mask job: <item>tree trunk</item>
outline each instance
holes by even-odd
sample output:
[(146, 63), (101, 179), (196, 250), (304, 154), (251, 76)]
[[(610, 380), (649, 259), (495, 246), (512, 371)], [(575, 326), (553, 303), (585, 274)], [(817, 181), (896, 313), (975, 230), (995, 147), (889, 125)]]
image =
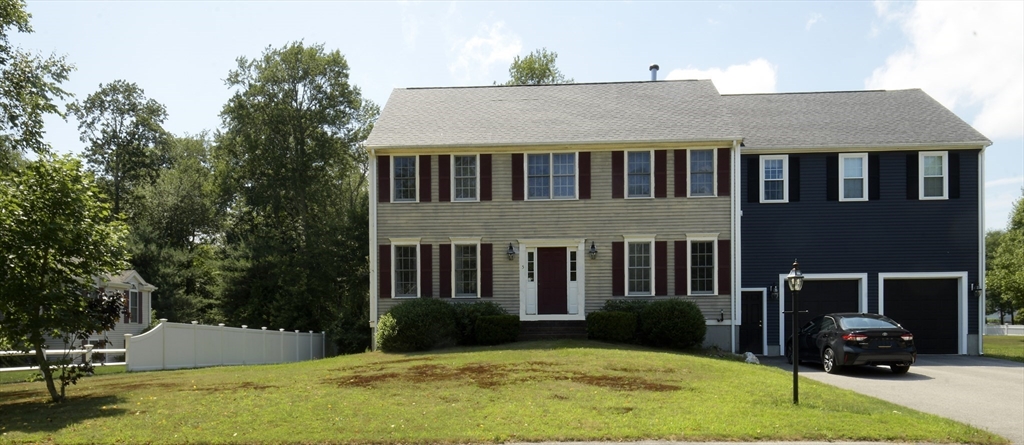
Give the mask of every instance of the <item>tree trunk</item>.
[(36, 345), (35, 351), (38, 364), (53, 402), (62, 402), (62, 397), (57, 391), (53, 380), (53, 376), (44, 352), (42, 343)]

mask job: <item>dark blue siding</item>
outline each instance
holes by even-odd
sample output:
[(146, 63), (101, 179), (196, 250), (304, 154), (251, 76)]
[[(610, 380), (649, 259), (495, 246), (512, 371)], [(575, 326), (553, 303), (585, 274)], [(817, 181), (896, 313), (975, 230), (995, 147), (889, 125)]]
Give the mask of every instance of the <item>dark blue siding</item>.
[[(968, 282), (978, 282), (979, 258), (978, 172), (979, 150), (948, 151), (959, 154), (959, 198), (933, 201), (907, 200), (907, 157), (917, 152), (878, 152), (878, 180), (870, 182), (879, 186), (878, 199), (865, 202), (827, 201), (826, 159), (835, 153), (789, 154), (790, 158), (799, 157), (800, 201), (781, 204), (762, 204), (748, 200), (750, 174), (748, 176), (749, 159), (758, 159), (754, 154), (742, 156), (741, 175), (742, 282), (744, 287), (763, 287), (777, 282), (778, 274), (787, 274), (795, 257), (799, 260), (803, 273), (868, 273), (868, 310), (878, 311), (878, 273), (895, 272), (935, 272), (968, 271)], [(978, 333), (977, 297), (968, 296), (968, 333)], [(778, 344), (778, 319), (768, 315), (768, 345)], [(769, 314), (778, 313), (777, 302), (769, 302)]]

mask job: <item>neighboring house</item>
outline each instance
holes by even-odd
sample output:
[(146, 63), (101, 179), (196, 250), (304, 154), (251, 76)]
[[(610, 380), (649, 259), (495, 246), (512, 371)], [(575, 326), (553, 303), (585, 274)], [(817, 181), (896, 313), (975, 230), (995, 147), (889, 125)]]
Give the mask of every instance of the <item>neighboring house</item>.
[[(99, 348), (110, 348), (119, 349), (124, 348), (124, 334), (130, 334), (137, 335), (150, 326), (151, 320), (151, 293), (158, 288), (149, 284), (134, 270), (126, 270), (117, 275), (104, 278), (96, 278), (94, 285), (99, 291), (123, 292), (125, 296), (124, 314), (113, 330), (94, 334), (89, 337), (88, 344), (92, 344)], [(63, 349), (67, 347), (61, 339), (51, 339), (46, 342), (49, 349)]]
[(366, 143), (371, 161), (370, 256), (371, 272), (370, 325), (397, 303), (414, 298), (440, 298), (455, 301), (494, 301), (525, 322), (581, 320), (611, 299), (663, 299), (678, 296), (695, 301), (708, 319), (707, 342), (731, 350), (735, 247), (731, 240), (738, 224), (736, 154), (741, 135), (726, 111), (726, 104), (710, 80), (521, 86), (394, 89)]
[(984, 300), (975, 289), (984, 287), (983, 150), (991, 142), (921, 90), (774, 94), (726, 95), (722, 97), (742, 131), (740, 200), (742, 209), (741, 254), (742, 295), (738, 350), (778, 356), (789, 331), (790, 296), (784, 278), (797, 258), (806, 280), (800, 299), (801, 321), (821, 313), (847, 311), (884, 313), (915, 333), (915, 343), (921, 353), (979, 354), (984, 323)]
[(720, 95), (709, 80), (518, 86), (395, 89), (366, 143), (371, 160), (370, 255), (371, 272), (370, 323), (374, 328), (379, 317), (406, 298), (495, 301), (526, 323), (582, 319), (611, 299), (660, 299), (678, 297), (697, 302), (709, 326), (706, 344), (737, 352), (780, 355), (786, 334), (785, 303), (791, 300), (783, 278), (797, 258), (807, 279), (801, 300), (809, 315), (832, 311), (880, 312), (892, 316), (916, 333), (921, 352), (979, 354), (984, 302), (972, 289), (983, 287), (982, 154), (988, 140), (920, 90), (748, 95)]

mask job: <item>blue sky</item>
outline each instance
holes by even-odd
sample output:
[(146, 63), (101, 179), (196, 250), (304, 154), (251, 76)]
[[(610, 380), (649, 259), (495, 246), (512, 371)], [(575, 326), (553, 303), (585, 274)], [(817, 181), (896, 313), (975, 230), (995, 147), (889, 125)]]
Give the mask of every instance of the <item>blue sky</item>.
[[(1024, 2), (562, 2), (345, 2), (27, 1), (35, 33), (13, 36), (12, 41), (27, 50), (64, 55), (78, 67), (64, 87), (81, 99), (117, 78), (136, 83), (168, 109), (167, 129), (178, 135), (218, 129), (220, 111), (231, 93), (222, 82), (238, 56), (258, 57), (265, 48), (299, 40), (339, 50), (349, 61), (351, 80), (370, 99), (384, 106), (393, 87), (484, 85), (505, 80), (511, 59), (542, 47), (558, 52), (558, 67), (577, 82), (649, 80), (648, 66), (656, 62), (661, 68), (658, 78), (711, 78), (722, 93), (824, 91), (921, 88), (995, 142), (986, 151), (986, 228), (1005, 228), (1009, 212), (1024, 186)], [(76, 121), (48, 120), (48, 141), (60, 152), (82, 152)]]

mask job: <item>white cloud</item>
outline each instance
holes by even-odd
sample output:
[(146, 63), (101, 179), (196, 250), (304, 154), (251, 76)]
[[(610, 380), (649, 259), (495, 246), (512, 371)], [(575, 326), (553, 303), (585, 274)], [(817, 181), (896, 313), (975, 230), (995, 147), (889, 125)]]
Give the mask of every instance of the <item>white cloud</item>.
[(771, 64), (766, 60), (760, 58), (741, 65), (732, 65), (724, 69), (714, 68), (703, 70), (691, 68), (679, 69), (674, 69), (666, 76), (666, 80), (693, 79), (711, 79), (721, 94), (770, 93), (775, 92), (777, 77), (777, 67)]
[(507, 66), (522, 49), (521, 41), (518, 35), (504, 30), (504, 23), (499, 21), (491, 25), (482, 25), (477, 34), (469, 39), (460, 41), (456, 44), (454, 49), (457, 54), (455, 60), (449, 65), (449, 69), (452, 74), (467, 80), (479, 80), (487, 76), (491, 67), (496, 64)]
[[(1014, 203), (1022, 197), (1022, 191), (1020, 182), (1016, 184), (1002, 184), (992, 185), (991, 182), (986, 182), (985, 191), (985, 224), (986, 230), (1006, 229), (1010, 218)], [(1024, 178), (1016, 178), (1020, 181)]]
[(1018, 176), (1016, 177), (1010, 177), (987, 181), (985, 183), (985, 187), (993, 187), (1009, 185), (1013, 185), (1019, 188), (1024, 186), (1024, 176)]
[(888, 2), (875, 2), (876, 11), (883, 20), (898, 23), (909, 39), (909, 46), (889, 57), (884, 66), (877, 68), (865, 82), (868, 89), (888, 89), (921, 88), (944, 105), (957, 112), (957, 107), (975, 107), (978, 111), (971, 124), (991, 139), (1024, 136), (1024, 2), (919, 2), (908, 10), (894, 10)]
[(814, 25), (819, 22), (824, 22), (824, 16), (819, 13), (813, 13), (810, 18), (806, 23), (805, 30), (809, 31), (812, 27)]

